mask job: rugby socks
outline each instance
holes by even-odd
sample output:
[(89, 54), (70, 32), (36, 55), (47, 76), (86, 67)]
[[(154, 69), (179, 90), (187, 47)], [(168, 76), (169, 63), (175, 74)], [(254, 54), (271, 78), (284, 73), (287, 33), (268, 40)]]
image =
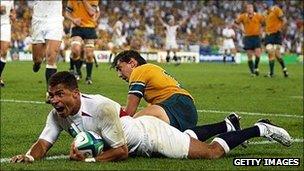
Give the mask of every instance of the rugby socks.
[(269, 61), (270, 73), (268, 74), (273, 75), (274, 73), (274, 69), (275, 61), (273, 60), (271, 60)]
[(277, 59), (280, 64), (283, 70), (285, 68), (285, 64), (282, 58), (277, 58)]
[(49, 65), (47, 64), (45, 72), (45, 75), (47, 88), (48, 90), (48, 82), (50, 77), (57, 72), (57, 66), (55, 65)]
[(261, 57), (257, 57), (256, 56), (255, 61), (254, 69), (257, 69), (259, 64), (260, 58)]
[(6, 62), (1, 59), (0, 62), (0, 78), (1, 76), (5, 66)]
[(261, 133), (262, 131), (264, 132), (264, 129), (261, 129), (261, 132), (259, 126), (254, 126), (249, 128), (248, 128), (238, 131), (234, 131), (221, 134), (218, 137), (214, 138), (212, 142), (217, 142), (222, 146), (225, 151), (225, 153), (227, 153), (232, 149), (236, 147), (241, 144), (247, 140), (251, 138), (263, 136), (266, 133)]
[(91, 79), (93, 64), (94, 63), (86, 63), (86, 67), (87, 77), (85, 78)]
[(81, 76), (81, 69), (83, 61), (82, 61), (79, 59), (74, 61), (75, 63), (77, 75)]
[(193, 131), (194, 131), (200, 141), (205, 141), (210, 138), (218, 134), (219, 134), (227, 132), (227, 125), (225, 121), (217, 123), (207, 125), (197, 126), (193, 128), (190, 129)]
[(74, 71), (75, 60), (74, 62), (73, 58), (70, 58), (70, 69), (68, 70), (73, 71)]
[(252, 60), (248, 60), (248, 65), (251, 73), (253, 74), (254, 72), (254, 65)]

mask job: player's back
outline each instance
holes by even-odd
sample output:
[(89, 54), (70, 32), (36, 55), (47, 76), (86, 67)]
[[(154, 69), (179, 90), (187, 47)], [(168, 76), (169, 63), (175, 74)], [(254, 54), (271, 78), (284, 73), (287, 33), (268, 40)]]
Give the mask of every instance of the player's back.
[(171, 76), (167, 73), (166, 74), (165, 70), (158, 66), (153, 64), (146, 64), (139, 66), (134, 69), (130, 77), (129, 84), (130, 82), (130, 88), (129, 93), (132, 94), (138, 93), (139, 96), (144, 96), (145, 100), (149, 103), (154, 104), (159, 103), (167, 99), (173, 95), (174, 94), (182, 94), (190, 96), (192, 98), (190, 94), (185, 90), (181, 88), (178, 82)]

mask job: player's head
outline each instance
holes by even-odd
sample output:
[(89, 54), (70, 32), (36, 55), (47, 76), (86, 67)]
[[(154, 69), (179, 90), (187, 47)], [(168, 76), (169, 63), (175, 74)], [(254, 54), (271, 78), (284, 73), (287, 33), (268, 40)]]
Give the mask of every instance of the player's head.
[(136, 51), (132, 50), (127, 50), (118, 54), (115, 58), (112, 64), (112, 68), (115, 68), (118, 73), (118, 76), (124, 80), (128, 82), (131, 74), (134, 68), (136, 68), (136, 67), (147, 63), (145, 59)]
[(80, 93), (78, 89), (77, 81), (74, 75), (66, 71), (62, 71), (64, 72), (59, 72), (51, 76), (49, 83), (48, 91), (51, 105), (54, 107), (60, 117), (67, 117), (68, 115), (72, 115), (77, 113), (79, 109), (80, 105)]
[(254, 8), (253, 4), (249, 3), (247, 3), (246, 6), (246, 12), (249, 13), (253, 13), (254, 12)]

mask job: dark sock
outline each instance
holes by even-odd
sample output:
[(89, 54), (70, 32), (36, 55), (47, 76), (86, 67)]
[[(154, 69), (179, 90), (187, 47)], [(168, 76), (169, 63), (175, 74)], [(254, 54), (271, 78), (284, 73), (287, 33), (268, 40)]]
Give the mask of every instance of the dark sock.
[(79, 58), (78, 60), (73, 61), (75, 62), (76, 70), (77, 73), (80, 77), (81, 73), (81, 70), (82, 62)]
[(0, 60), (0, 78), (1, 76), (3, 71), (6, 63)]
[(226, 56), (223, 57), (223, 62), (226, 63)]
[(70, 59), (70, 70), (69, 68), (70, 71), (74, 70), (75, 61), (71, 58)]
[(92, 73), (93, 63), (86, 63), (86, 67), (87, 77), (85, 78), (91, 78)]
[(235, 62), (235, 57), (233, 56), (231, 56), (232, 60), (232, 62)]
[(51, 68), (46, 68), (45, 73), (46, 82), (47, 88), (48, 90), (48, 81), (51, 76), (57, 72), (57, 69)]
[(251, 73), (253, 74), (254, 73), (254, 69), (253, 62), (252, 60), (248, 60), (248, 65)]
[(274, 60), (270, 60), (269, 63), (270, 71), (270, 75), (273, 75), (274, 73), (274, 69), (275, 61)]
[(256, 56), (255, 61), (254, 69), (257, 69), (259, 64), (260, 59), (261, 58), (257, 57)]
[(283, 70), (285, 68), (285, 64), (283, 59), (281, 58), (277, 58), (277, 59), (280, 64)]
[(198, 126), (191, 128), (195, 133), (200, 141), (205, 141), (210, 138), (218, 134), (227, 132), (227, 128), (226, 123), (224, 120), (223, 122), (221, 122), (213, 124)]
[(227, 144), (229, 146), (230, 150), (236, 147), (244, 142), (249, 139), (255, 137), (260, 137), (260, 131), (257, 125), (252, 127), (248, 128), (238, 131), (234, 131), (221, 134), (217, 137), (223, 139)]

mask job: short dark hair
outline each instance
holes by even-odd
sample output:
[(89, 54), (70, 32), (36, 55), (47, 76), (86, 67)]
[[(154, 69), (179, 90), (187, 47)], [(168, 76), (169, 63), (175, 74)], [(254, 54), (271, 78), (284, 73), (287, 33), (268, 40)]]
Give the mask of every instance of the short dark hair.
[(49, 86), (53, 87), (57, 85), (62, 84), (67, 88), (71, 90), (74, 90), (78, 88), (77, 80), (76, 79), (74, 75), (69, 72), (65, 71), (61, 71), (63, 72), (58, 72), (52, 75), (49, 80)]
[(117, 64), (118, 61), (124, 62), (128, 62), (133, 58), (138, 62), (138, 66), (142, 65), (147, 63), (145, 59), (140, 55), (140, 53), (134, 50), (126, 50), (120, 53), (115, 57), (113, 62), (112, 63), (111, 68), (115, 68)]

